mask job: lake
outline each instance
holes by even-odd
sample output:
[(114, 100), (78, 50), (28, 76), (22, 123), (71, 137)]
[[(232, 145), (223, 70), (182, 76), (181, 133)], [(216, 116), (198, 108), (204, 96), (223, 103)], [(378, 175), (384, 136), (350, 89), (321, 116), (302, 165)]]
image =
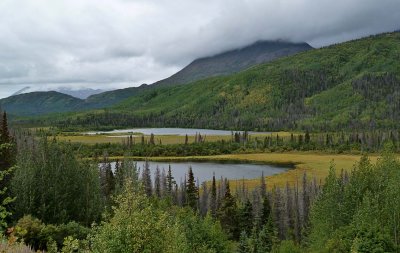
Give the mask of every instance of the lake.
[[(220, 180), (221, 176), (230, 180), (259, 178), (264, 172), (264, 176), (268, 176), (285, 172), (289, 169), (288, 167), (260, 164), (231, 163), (205, 162), (193, 162), (189, 161), (181, 162), (159, 162), (149, 161), (150, 168), (153, 178), (157, 167), (157, 165), (162, 173), (163, 168), (167, 174), (169, 164), (171, 167), (172, 173), (177, 183), (184, 180), (186, 174), (187, 175), (189, 166), (191, 166), (196, 180), (201, 184), (202, 182), (212, 180), (213, 173), (215, 173), (216, 178)], [(137, 161), (137, 165), (140, 170), (140, 176), (144, 165), (144, 161)], [(114, 169), (115, 163), (111, 163)]]
[[(186, 136), (184, 135), (193, 136), (197, 134), (195, 133), (199, 133), (202, 135), (209, 135), (207, 136), (216, 135), (231, 135), (233, 131), (227, 130), (222, 130), (202, 129), (180, 128), (134, 128), (132, 129), (123, 129), (108, 131), (87, 132), (86, 134), (90, 135), (101, 134), (109, 134), (132, 133), (141, 133), (145, 135), (149, 135), (152, 133), (155, 135), (171, 135)], [(251, 134), (258, 133), (263, 133), (265, 134), (269, 132), (248, 132)]]

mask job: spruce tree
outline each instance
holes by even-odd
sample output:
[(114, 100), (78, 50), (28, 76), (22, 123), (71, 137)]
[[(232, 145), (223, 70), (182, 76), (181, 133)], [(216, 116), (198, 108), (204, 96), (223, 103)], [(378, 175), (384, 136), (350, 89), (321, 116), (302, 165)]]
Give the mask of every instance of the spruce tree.
[(188, 175), (188, 179), (186, 185), (186, 204), (194, 210), (198, 209), (197, 208), (198, 194), (198, 190), (196, 186), (194, 177), (192, 169), (192, 167), (189, 167)]
[(253, 207), (249, 199), (247, 199), (245, 203), (243, 205), (239, 210), (238, 214), (239, 218), (239, 221), (240, 231), (244, 231), (248, 234), (250, 234), (253, 226)]
[(161, 174), (161, 194), (164, 198), (167, 194), (167, 176), (165, 172), (165, 171), (164, 167)]
[(247, 253), (251, 252), (251, 249), (249, 245), (249, 240), (246, 232), (244, 231), (242, 231), (240, 235), (239, 242), (237, 249), (237, 253)]
[(263, 170), (262, 173), (261, 177), (260, 190), (260, 194), (263, 199), (265, 197), (267, 192), (265, 179)]
[(161, 196), (161, 179), (160, 170), (158, 166), (156, 168), (154, 180), (154, 188), (155, 194), (159, 199)]
[(174, 184), (176, 184), (176, 183), (173, 176), (172, 177), (172, 172), (170, 164), (169, 166), (166, 180), (167, 184), (166, 182), (167, 188), (166, 186), (167, 192), (168, 193), (166, 194), (171, 195), (173, 190)]
[(155, 145), (155, 138), (153, 133), (152, 132), (150, 136), (149, 143), (151, 145)]
[(257, 246), (257, 252), (271, 252), (273, 247), (277, 242), (276, 232), (274, 226), (273, 221), (270, 219), (262, 228), (258, 235)]
[(0, 171), (3, 177), (0, 181), (0, 189), (5, 191), (0, 198), (0, 202), (11, 196), (9, 191), (10, 185), (10, 181), (12, 177), (13, 170), (10, 168), (15, 164), (16, 156), (16, 146), (13, 140), (10, 135), (8, 127), (7, 116), (6, 112), (3, 112), (0, 129), (0, 143), (1, 147), (0, 152)]
[(151, 177), (150, 166), (147, 160), (144, 165), (144, 168), (142, 174), (142, 179), (143, 185), (145, 192), (148, 197), (152, 196), (152, 182)]
[(185, 145), (189, 144), (188, 143), (188, 135), (186, 133), (185, 138)]
[(213, 174), (212, 184), (211, 189), (210, 208), (210, 212), (212, 217), (215, 219), (217, 215), (217, 194), (216, 183), (215, 174)]
[(115, 187), (115, 180), (114, 175), (112, 171), (111, 165), (112, 164), (108, 163), (106, 169), (106, 195), (109, 196), (114, 193)]
[(200, 199), (200, 213), (203, 217), (206, 216), (206, 215), (208, 211), (209, 192), (207, 185), (207, 182), (203, 182), (202, 185), (202, 193)]
[(9, 211), (10, 203), (14, 202), (12, 197), (11, 199), (10, 185), (10, 181), (12, 177), (13, 170), (12, 166), (14, 165), (15, 161), (15, 153), (16, 153), (14, 149), (15, 145), (12, 141), (9, 133), (7, 121), (7, 115), (5, 111), (3, 114), (0, 130), (0, 232), (7, 226), (7, 219), (11, 214)]
[(236, 200), (231, 194), (229, 185), (229, 181), (227, 181), (225, 187), (225, 194), (222, 200), (221, 206), (220, 207), (218, 211), (218, 216), (221, 223), (221, 225), (231, 239), (238, 240), (239, 238), (239, 233), (240, 233), (238, 225), (238, 218)]
[(271, 205), (268, 197), (266, 195), (263, 200), (263, 204), (261, 216), (261, 224), (262, 226), (266, 224), (271, 218), (272, 220), (271, 211)]
[(310, 142), (310, 135), (308, 130), (306, 130), (305, 136), (304, 140), (306, 144), (309, 144)]
[(11, 139), (8, 127), (7, 113), (4, 110), (2, 117), (0, 132), (0, 143), (8, 143), (12, 140)]

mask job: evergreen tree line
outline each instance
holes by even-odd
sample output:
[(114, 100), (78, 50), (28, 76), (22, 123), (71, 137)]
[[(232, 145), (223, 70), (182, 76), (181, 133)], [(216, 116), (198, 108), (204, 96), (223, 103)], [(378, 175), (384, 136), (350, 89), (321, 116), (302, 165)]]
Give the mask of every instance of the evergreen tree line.
[(79, 143), (71, 144), (76, 154), (82, 157), (100, 157), (106, 152), (111, 156), (122, 156), (127, 153), (136, 156), (146, 157), (153, 156), (197, 156), (216, 155), (238, 153), (251, 153), (298, 151), (320, 151), (336, 153), (343, 153), (380, 152), (386, 143), (391, 143), (393, 147), (394, 152), (400, 152), (400, 131), (394, 131), (357, 132), (347, 133), (311, 133), (305, 130), (305, 133), (297, 133), (288, 135), (272, 134), (262, 137), (254, 137), (245, 133), (233, 132), (230, 140), (212, 141), (214, 142), (204, 141), (204, 136), (200, 135), (203, 141), (199, 142), (198, 141), (190, 142), (183, 140), (181, 144), (164, 144), (159, 141), (155, 135), (153, 138), (155, 144), (149, 143), (150, 137), (142, 137), (143, 141), (136, 143), (129, 137), (119, 143), (97, 143), (93, 145), (83, 144)]

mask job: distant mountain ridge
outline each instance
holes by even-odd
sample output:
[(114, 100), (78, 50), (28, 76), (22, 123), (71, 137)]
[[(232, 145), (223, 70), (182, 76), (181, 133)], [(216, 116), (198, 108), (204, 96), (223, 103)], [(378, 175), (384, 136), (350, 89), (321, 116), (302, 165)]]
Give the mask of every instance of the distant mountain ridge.
[(282, 41), (259, 41), (246, 47), (245, 47), (220, 53), (213, 56), (196, 59), (191, 63), (180, 71), (168, 78), (159, 81), (153, 84), (156, 85), (172, 85), (187, 84), (191, 82), (210, 77), (228, 75), (241, 71), (258, 64), (269, 62), (278, 58), (292, 55), (301, 52), (312, 49), (310, 45), (306, 43), (294, 43)]
[[(0, 106), (5, 109), (10, 113), (18, 116), (35, 115), (58, 112), (79, 111), (93, 109), (106, 108), (119, 103), (128, 98), (148, 89), (155, 89), (159, 86), (163, 86), (176, 85), (188, 83), (201, 79), (222, 75), (228, 75), (256, 65), (262, 63), (268, 62), (282, 57), (292, 55), (307, 50), (312, 49), (312, 47), (306, 43), (295, 43), (280, 41), (259, 41), (248, 46), (218, 54), (213, 56), (197, 59), (177, 73), (170, 77), (150, 85), (143, 84), (138, 87), (133, 87), (102, 92), (97, 92), (100, 90), (86, 89), (76, 91), (69, 89), (59, 89), (54, 91), (42, 92), (21, 93), (32, 87), (27, 87), (15, 96), (8, 97), (0, 100)], [(55, 103), (55, 107), (51, 106), (50, 101)]]
[(72, 96), (77, 98), (84, 99), (88, 98), (90, 96), (98, 94), (105, 92), (105, 90), (99, 89), (84, 88), (78, 89), (63, 88), (59, 88), (54, 91), (58, 92)]
[(66, 112), (74, 110), (79, 110), (83, 105), (83, 100), (73, 97), (69, 95), (54, 91), (47, 91), (45, 92), (38, 92), (24, 93), (13, 96), (8, 97), (0, 100), (0, 107), (8, 112), (13, 115), (26, 116), (38, 115), (51, 113), (62, 112)]

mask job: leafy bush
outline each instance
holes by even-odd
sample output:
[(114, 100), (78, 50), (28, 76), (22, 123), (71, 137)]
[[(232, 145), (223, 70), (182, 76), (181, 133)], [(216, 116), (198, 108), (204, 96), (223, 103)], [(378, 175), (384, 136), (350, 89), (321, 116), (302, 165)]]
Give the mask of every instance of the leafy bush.
[(77, 239), (82, 240), (86, 239), (91, 230), (90, 228), (84, 227), (80, 225), (75, 222), (71, 222), (67, 224), (55, 225), (51, 224), (47, 225), (41, 222), (40, 220), (29, 215), (27, 215), (20, 219), (17, 223), (12, 234), (14, 236), (20, 241), (30, 246), (36, 250), (40, 249), (41, 250), (47, 249), (48, 245), (56, 244), (58, 248), (62, 247), (64, 243), (64, 239), (68, 237), (72, 237)]

